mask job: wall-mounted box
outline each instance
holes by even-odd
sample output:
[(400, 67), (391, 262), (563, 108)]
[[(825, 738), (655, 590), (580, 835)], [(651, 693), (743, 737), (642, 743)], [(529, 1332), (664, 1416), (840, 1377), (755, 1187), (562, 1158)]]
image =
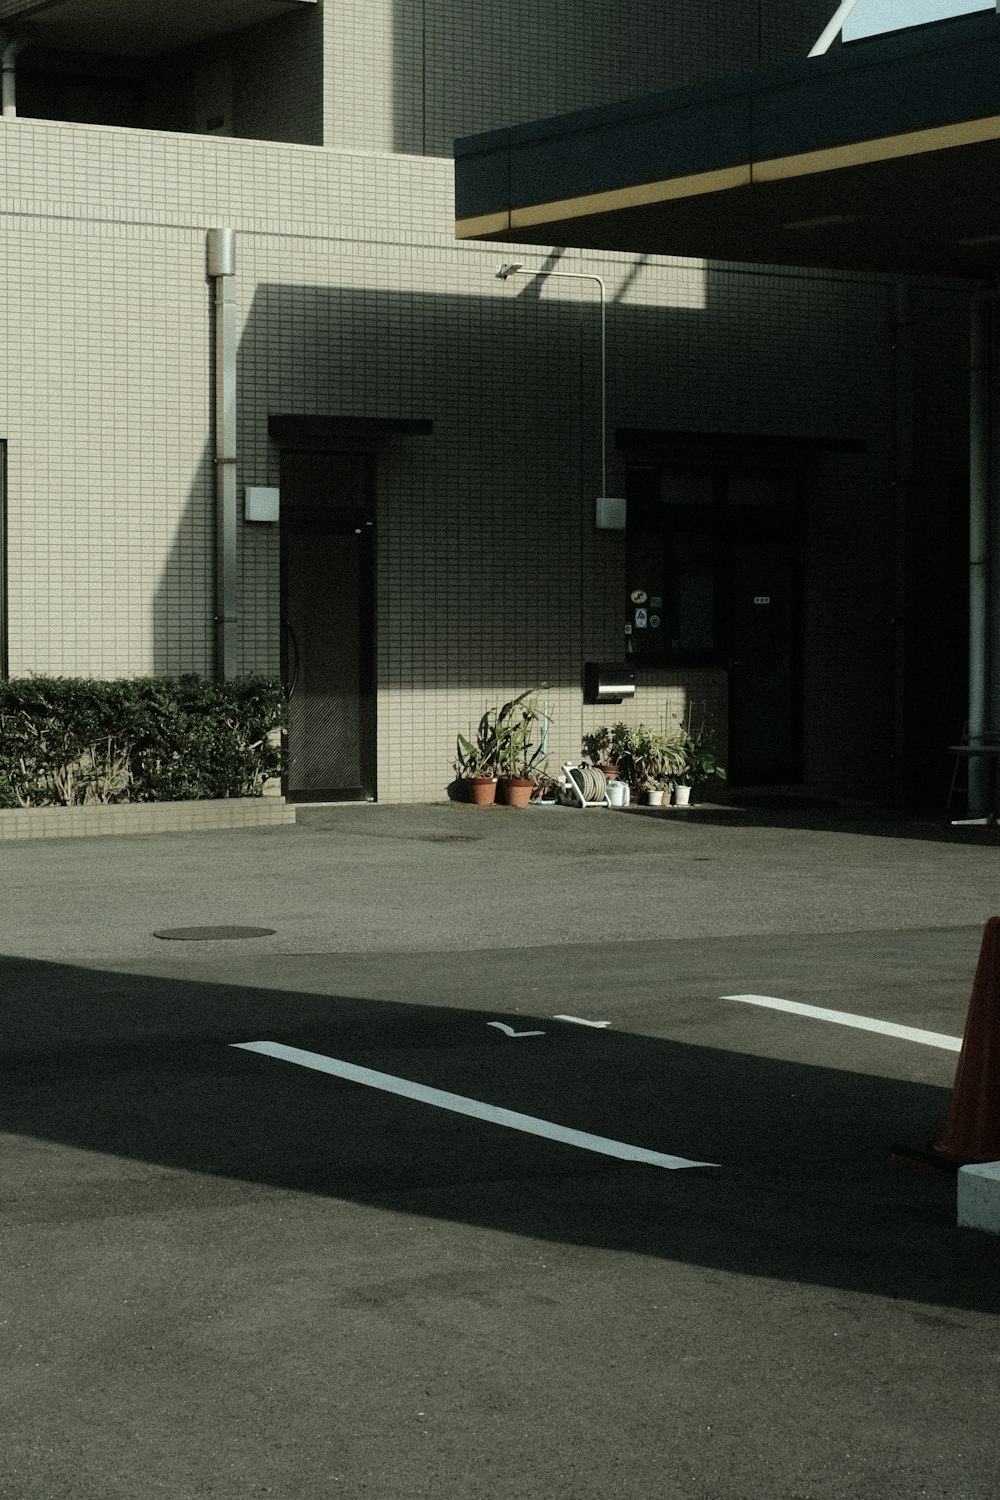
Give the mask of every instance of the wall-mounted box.
[(586, 703), (618, 703), (635, 697), (635, 667), (626, 663), (586, 663), (584, 669), (584, 698)]
[(627, 509), (625, 497), (609, 497), (604, 496), (596, 498), (595, 519), (596, 529), (611, 530), (625, 530)]
[(245, 498), (244, 519), (249, 522), (276, 523), (279, 519), (280, 490), (276, 487), (245, 487)]

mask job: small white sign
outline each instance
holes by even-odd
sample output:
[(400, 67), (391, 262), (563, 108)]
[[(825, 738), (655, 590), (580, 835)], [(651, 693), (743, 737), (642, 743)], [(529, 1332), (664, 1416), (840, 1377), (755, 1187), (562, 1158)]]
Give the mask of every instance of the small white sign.
[(635, 625), (637, 629), (643, 629), (647, 627), (647, 612), (645, 608), (637, 608), (635, 611)]
[(771, 601), (770, 596), (762, 596), (754, 596), (754, 605), (769, 605)]

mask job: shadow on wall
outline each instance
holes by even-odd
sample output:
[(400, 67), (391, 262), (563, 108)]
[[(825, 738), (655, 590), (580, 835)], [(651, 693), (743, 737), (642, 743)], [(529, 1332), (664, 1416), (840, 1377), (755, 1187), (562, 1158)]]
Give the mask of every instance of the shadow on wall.
[[(930, 1304), (1000, 1312), (993, 1246), (953, 1229), (953, 1183), (894, 1174), (887, 1161), (888, 1140), (934, 1126), (948, 1107), (946, 1089), (642, 1036), (589, 1031), (547, 1019), (530, 1053), (486, 1026), (493, 1009), (432, 1007), (345, 995), (241, 988), (8, 959), (2, 963), (6, 995), (0, 1128), (7, 1134), (165, 1168), (329, 1197), (566, 1244), (595, 1247), (792, 1282), (824, 1285)], [(250, 1040), (274, 1040), (596, 1134), (719, 1165), (714, 1168), (673, 1171), (634, 1165), (331, 1078), (229, 1045)], [(121, 1213), (120, 1176), (106, 1167), (87, 1177), (85, 1214)], [(534, 1018), (520, 1013), (505, 1018), (525, 1030)]]
[[(268, 436), (269, 415), (414, 418), (433, 420), (432, 436), (381, 441), (378, 453), (378, 683), (381, 703), (402, 713), (424, 691), (450, 689), (495, 697), (536, 682), (577, 692), (584, 661), (616, 658), (622, 650), (623, 536), (594, 530), (593, 501), (600, 488), (600, 321), (590, 284), (526, 278), (493, 284), (493, 252), (475, 262), (485, 282), (482, 296), (345, 285), (260, 284), (247, 310), (238, 357), (240, 487), (280, 483), (279, 452)], [(807, 464), (803, 554), (807, 763), (816, 783), (884, 793), (892, 777), (894, 623), (891, 612), (896, 551), (891, 482), (890, 333), (885, 316), (888, 289), (875, 283), (850, 290), (829, 277), (809, 282), (806, 308), (800, 280), (699, 264), (646, 268), (638, 257), (608, 277), (607, 357), (609, 490), (623, 491), (623, 467), (612, 436), (618, 427), (705, 433), (704, 462), (712, 463), (711, 434), (739, 432), (865, 438), (868, 454), (811, 458)], [(154, 605), (155, 660), (159, 671), (203, 670), (211, 663), (214, 463), (207, 452), (162, 576)], [(277, 528), (243, 526), (240, 540), (242, 669), (276, 673), (280, 643)], [(926, 685), (961, 681), (930, 614), (916, 610), (910, 628), (922, 689), (907, 707), (913, 753), (928, 781), (938, 776), (941, 748), (956, 735), (954, 694)], [(955, 534), (953, 490), (939, 480), (952, 449), (939, 422), (912, 491), (909, 555), (933, 546), (936, 530)], [(927, 343), (936, 352), (966, 309), (957, 293)], [(424, 262), (394, 266), (394, 275), (426, 275)], [(540, 266), (583, 265), (550, 255)], [(351, 274), (363, 274), (366, 263), (350, 260)]]
[(660, 0), (588, 0), (585, 25), (580, 23), (572, 6), (552, 7), (541, 25), (537, 0), (509, 0), (502, 6), (467, 5), (463, 0), (394, 0), (393, 59), (393, 147), (399, 152), (451, 156), (454, 138), (580, 109), (639, 97), (715, 77), (737, 74), (787, 57), (805, 57), (830, 17), (835, 0), (795, 0), (794, 4), (755, 6), (740, 0), (674, 0), (667, 6)]

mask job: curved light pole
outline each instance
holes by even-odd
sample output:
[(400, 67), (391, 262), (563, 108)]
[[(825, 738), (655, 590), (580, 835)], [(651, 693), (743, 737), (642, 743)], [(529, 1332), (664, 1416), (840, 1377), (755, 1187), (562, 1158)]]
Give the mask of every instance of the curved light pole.
[(601, 497), (607, 496), (606, 449), (607, 424), (606, 419), (606, 288), (602, 278), (594, 273), (571, 272), (526, 267), (521, 263), (504, 263), (500, 265), (495, 273), (496, 278), (506, 281), (510, 277), (519, 273), (538, 278), (557, 277), (567, 279), (582, 279), (597, 283), (600, 295), (600, 391), (601, 413)]

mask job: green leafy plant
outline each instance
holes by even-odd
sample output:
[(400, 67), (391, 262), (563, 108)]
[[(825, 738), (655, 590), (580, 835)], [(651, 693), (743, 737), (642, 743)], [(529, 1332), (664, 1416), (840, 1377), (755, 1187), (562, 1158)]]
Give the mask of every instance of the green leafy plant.
[(612, 731), (607, 725), (603, 725), (582, 735), (582, 746), (585, 754), (594, 765), (598, 765), (611, 761)]
[(683, 764), (682, 740), (679, 732), (667, 733), (641, 723), (632, 725), (620, 721), (610, 727), (610, 757), (618, 767), (620, 777), (636, 787), (668, 789), (676, 780)]
[(452, 766), (459, 777), (470, 779), (476, 777), (489, 777), (494, 778), (498, 775), (500, 758), (500, 739), (496, 720), (497, 716), (496, 710), (486, 709), (477, 726), (474, 741), (461, 733), (457, 735), (456, 755)]
[(530, 780), (543, 771), (546, 765), (545, 734), (547, 715), (539, 705), (535, 696), (537, 689), (529, 689), (502, 705), (497, 713), (496, 722), (500, 748), (499, 774), (511, 778)]
[(280, 732), (285, 705), (277, 681), (251, 677), (218, 683), (191, 675), (177, 678), (144, 678), (113, 680), (36, 677), (0, 681), (0, 805), (21, 807), (257, 796), (281, 768)]
[(543, 771), (546, 763), (545, 736), (548, 720), (545, 710), (540, 707), (535, 696), (539, 689), (529, 689), (498, 707), (487, 708), (480, 719), (473, 738), (458, 733), (454, 768), (458, 775), (465, 778), (480, 776), (532, 779)]
[(697, 730), (693, 729), (690, 708), (679, 732), (682, 746), (683, 766), (679, 780), (681, 784), (696, 786), (712, 778), (726, 779), (726, 769), (717, 758), (711, 738), (703, 721)]
[(709, 742), (699, 738), (686, 739), (683, 749), (684, 764), (680, 778), (683, 784), (697, 785), (713, 777), (726, 780), (726, 769), (718, 760)]

